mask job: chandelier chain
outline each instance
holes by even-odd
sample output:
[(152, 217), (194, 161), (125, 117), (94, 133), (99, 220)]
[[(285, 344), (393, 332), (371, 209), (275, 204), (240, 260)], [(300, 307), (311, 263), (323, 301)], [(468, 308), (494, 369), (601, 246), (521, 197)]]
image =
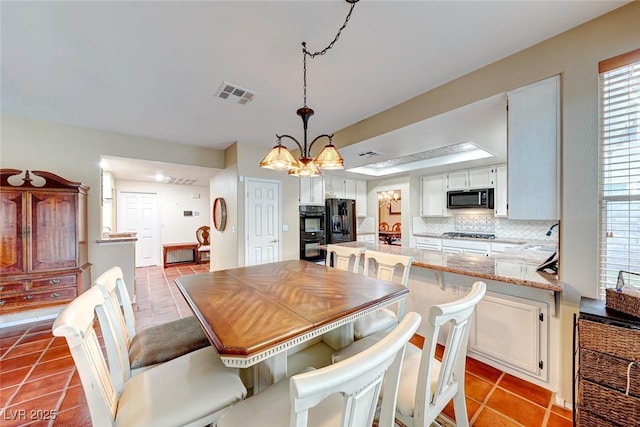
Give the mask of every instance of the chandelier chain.
[(306, 76), (307, 72), (306, 61), (307, 55), (312, 59), (319, 55), (325, 55), (327, 51), (333, 48), (334, 45), (340, 37), (341, 33), (346, 27), (350, 19), (356, 4), (359, 0), (347, 0), (351, 5), (350, 9), (347, 15), (343, 24), (339, 29), (334, 38), (329, 44), (328, 46), (321, 50), (313, 53), (309, 52), (306, 48), (306, 42), (302, 42), (303, 60), (303, 101), (304, 107), (307, 107), (307, 82)]
[(313, 59), (316, 55), (325, 55), (328, 50), (330, 50), (340, 37), (342, 31), (347, 25), (349, 21), (353, 10), (358, 0), (351, 2), (351, 6), (343, 24), (338, 31), (334, 39), (330, 43), (329, 45), (322, 50), (312, 53), (307, 50), (305, 44), (303, 44), (303, 50), (304, 54), (309, 56)]

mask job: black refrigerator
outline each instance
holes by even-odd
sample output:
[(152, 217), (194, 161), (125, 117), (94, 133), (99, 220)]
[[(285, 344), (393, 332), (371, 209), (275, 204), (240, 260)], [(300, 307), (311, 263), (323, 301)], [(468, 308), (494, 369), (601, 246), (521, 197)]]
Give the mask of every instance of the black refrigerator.
[(340, 199), (330, 198), (325, 200), (326, 228), (326, 240), (327, 244), (334, 243), (338, 243), (356, 241), (356, 225), (355, 200), (349, 199)]

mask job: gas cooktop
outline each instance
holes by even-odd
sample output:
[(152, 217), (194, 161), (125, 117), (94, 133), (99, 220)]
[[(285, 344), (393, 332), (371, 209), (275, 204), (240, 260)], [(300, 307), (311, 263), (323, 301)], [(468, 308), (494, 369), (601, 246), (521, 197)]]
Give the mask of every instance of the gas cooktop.
[(459, 237), (467, 238), (484, 239), (495, 239), (495, 234), (483, 233), (460, 232), (446, 232), (442, 234), (445, 237), (454, 237), (452, 238)]

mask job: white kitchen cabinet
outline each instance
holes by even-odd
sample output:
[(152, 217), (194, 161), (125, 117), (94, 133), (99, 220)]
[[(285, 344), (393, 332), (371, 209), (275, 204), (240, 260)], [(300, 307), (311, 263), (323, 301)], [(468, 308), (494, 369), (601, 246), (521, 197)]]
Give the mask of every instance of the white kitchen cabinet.
[(458, 240), (449, 239), (442, 239), (442, 251), (447, 253), (470, 254), (484, 256), (489, 256), (491, 249), (491, 244), (486, 241)]
[(469, 340), (469, 353), (493, 360), (544, 381), (548, 381), (548, 351), (547, 344), (549, 307), (547, 303), (492, 292), (488, 292), (475, 309)]
[(468, 174), (467, 170), (462, 170), (458, 171), (453, 171), (448, 173), (448, 190), (452, 190), (465, 189), (469, 188), (468, 183)]
[(469, 189), (492, 188), (494, 187), (495, 177), (495, 168), (491, 167), (483, 167), (485, 168), (480, 168), (465, 170), (452, 171), (448, 173), (448, 190), (464, 190)]
[(436, 251), (442, 251), (442, 239), (438, 238), (425, 237), (419, 236), (415, 237), (416, 249), (422, 249)]
[(440, 175), (423, 176), (421, 180), (421, 206), (420, 215), (424, 217), (435, 216), (447, 216), (446, 199), (446, 194), (447, 176), (443, 174)]
[(495, 180), (494, 203), (494, 212), (496, 217), (506, 217), (508, 213), (508, 204), (507, 191), (508, 187), (507, 176), (507, 164), (496, 166)]
[(325, 198), (346, 198), (345, 179), (341, 177), (329, 176), (324, 176), (323, 183), (324, 181), (324, 192)]
[(356, 200), (357, 196), (357, 193), (356, 180), (350, 179), (344, 179), (344, 185), (345, 193), (344, 198), (347, 199), (351, 199)]
[(312, 178), (299, 178), (299, 204), (320, 205), (324, 205), (323, 182), (323, 177), (314, 177)]
[(493, 188), (495, 181), (495, 167), (489, 167), (487, 168), (470, 169), (468, 173), (469, 189), (489, 188)]
[(356, 193), (355, 197), (356, 203), (356, 216), (361, 217), (367, 217), (367, 186), (365, 180), (356, 180)]
[(508, 186), (509, 219), (542, 220), (559, 220), (559, 152), (560, 128), (559, 124), (560, 110), (560, 79), (558, 75), (506, 93), (508, 100)]

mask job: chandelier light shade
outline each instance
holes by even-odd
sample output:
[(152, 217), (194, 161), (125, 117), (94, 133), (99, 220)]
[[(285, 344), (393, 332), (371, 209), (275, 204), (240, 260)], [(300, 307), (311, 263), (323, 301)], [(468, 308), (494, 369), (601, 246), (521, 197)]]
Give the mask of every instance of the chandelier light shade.
[[(344, 160), (332, 141), (333, 135), (325, 134), (316, 137), (308, 145), (307, 132), (308, 121), (315, 111), (307, 106), (307, 97), (306, 60), (308, 55), (312, 59), (318, 55), (323, 55), (333, 47), (349, 20), (355, 5), (360, 0), (345, 0), (352, 5), (343, 25), (338, 31), (333, 41), (324, 50), (312, 53), (306, 49), (306, 43), (302, 42), (303, 62), (303, 97), (304, 105), (297, 110), (297, 115), (301, 117), (303, 124), (304, 139), (302, 143), (290, 135), (276, 135), (277, 143), (260, 163), (260, 167), (278, 170), (288, 170), (289, 175), (301, 177), (311, 177), (321, 175), (320, 169), (327, 170), (333, 170), (344, 169)], [(287, 148), (281, 144), (284, 137), (296, 143), (300, 151), (300, 158), (296, 161)], [(314, 160), (311, 156), (311, 149), (316, 141), (323, 138), (328, 138), (328, 143)]]

